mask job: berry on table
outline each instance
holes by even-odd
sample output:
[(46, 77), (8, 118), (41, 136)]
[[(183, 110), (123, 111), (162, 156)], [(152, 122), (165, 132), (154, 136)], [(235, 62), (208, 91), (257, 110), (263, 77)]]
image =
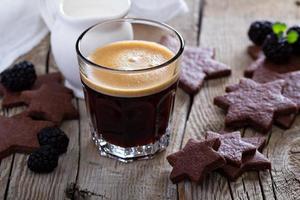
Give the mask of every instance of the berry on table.
[(46, 146), (41, 146), (40, 148), (36, 150), (31, 154), (30, 155), (27, 162), (27, 165), (30, 170), (37, 173), (47, 173), (51, 172), (57, 167), (58, 163), (58, 153), (53, 147), (49, 145), (44, 145)]
[[(297, 40), (297, 41), (292, 44), (293, 50), (294, 53), (298, 55), (300, 54), (300, 39)], [(288, 34), (292, 32), (290, 31), (294, 31), (297, 32), (300, 37), (300, 27), (298, 26), (294, 26), (290, 28), (289, 28), (287, 32)]]
[(285, 37), (279, 37), (273, 34), (269, 34), (271, 35), (268, 35), (265, 41), (262, 46), (262, 49), (267, 59), (275, 63), (282, 63), (287, 62), (291, 55), (293, 49), (291, 44), (289, 44)]
[(14, 65), (12, 68), (7, 69), (1, 73), (1, 83), (8, 89), (12, 91), (19, 91), (23, 90), (28, 89), (33, 85), (37, 77), (33, 64), (27, 61), (23, 61)]
[(59, 154), (65, 153), (67, 150), (68, 145), (69, 143), (69, 139), (67, 135), (60, 129), (55, 127), (48, 127), (43, 129), (38, 133), (38, 137), (39, 143), (41, 146), (45, 145), (49, 145), (53, 147), (54, 149), (58, 151)]
[(259, 45), (259, 46), (263, 44), (267, 36), (267, 35), (271, 34), (273, 30), (272, 29), (272, 23), (268, 21), (256, 21), (251, 24), (249, 29), (248, 31), (248, 35), (250, 39), (254, 44)]

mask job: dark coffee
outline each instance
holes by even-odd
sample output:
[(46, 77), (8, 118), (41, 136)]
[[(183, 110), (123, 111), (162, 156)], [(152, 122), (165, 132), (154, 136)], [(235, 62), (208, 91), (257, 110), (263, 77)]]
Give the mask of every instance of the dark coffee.
[(178, 81), (176, 81), (164, 90), (147, 96), (137, 97), (119, 97), (106, 95), (98, 92), (92, 89), (83, 82), (83, 85), (87, 107), (89, 110), (91, 121), (98, 137), (101, 135), (104, 140), (112, 144), (124, 147), (133, 147), (153, 143), (159, 140), (166, 132), (170, 124), (171, 116), (174, 104), (176, 90)]

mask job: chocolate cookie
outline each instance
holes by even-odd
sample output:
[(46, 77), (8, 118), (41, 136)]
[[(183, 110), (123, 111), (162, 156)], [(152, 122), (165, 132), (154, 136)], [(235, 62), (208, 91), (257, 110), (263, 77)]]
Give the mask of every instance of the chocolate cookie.
[(275, 115), (289, 114), (293, 114), (297, 112), (297, 105), (289, 99), (283, 96), (281, 92), (285, 83), (283, 80), (275, 81), (263, 84), (258, 83), (250, 79), (242, 79), (238, 85), (239, 89), (221, 96), (215, 97), (214, 104), (228, 111), (226, 115), (225, 122), (226, 126), (230, 127), (237, 128), (243, 127), (248, 125), (264, 133), (268, 132), (270, 129)]
[(78, 118), (78, 112), (74, 106), (73, 107), (72, 100), (73, 96), (70, 90), (61, 85), (55, 84), (57, 85), (44, 85), (37, 90), (31, 91), (26, 91), (22, 92), (21, 96), (25, 101), (27, 105), (28, 103), (28, 108), (26, 112), (28, 112), (29, 116), (35, 119), (39, 119), (51, 121), (57, 124), (60, 124), (62, 120), (67, 119), (74, 119)]
[(251, 57), (256, 58), (255, 61), (248, 66), (245, 71), (244, 74), (246, 77), (250, 78), (252, 77), (255, 70), (259, 67), (267, 68), (268, 69), (274, 72), (281, 73), (285, 73), (289, 72), (296, 71), (300, 70), (300, 60), (299, 56), (297, 56), (293, 55), (286, 63), (279, 63), (281, 64), (271, 62), (266, 59), (263, 53), (259, 52), (258, 51), (259, 47), (249, 47), (248, 49), (248, 53), (249, 53)]
[(256, 147), (259, 152), (263, 152), (262, 151), (266, 143), (266, 138), (264, 137), (253, 137), (245, 138), (246, 137), (242, 138), (243, 141), (251, 144)]
[(7, 118), (9, 117), (0, 116), (0, 159), (1, 159), (14, 153), (29, 153), (34, 150), (38, 148), (39, 146), (37, 135), (40, 130), (46, 127), (50, 127), (54, 125), (53, 123), (46, 121), (42, 121), (32, 120), (31, 118), (18, 115), (13, 117)]
[[(188, 93), (193, 94), (197, 93), (201, 87), (205, 79), (213, 79), (231, 75), (231, 69), (226, 65), (218, 61), (214, 60), (214, 56), (215, 54), (214, 49), (210, 48), (192, 47), (187, 46), (184, 51), (181, 62), (181, 73), (179, 81), (179, 86)], [(175, 46), (177, 42), (171, 37), (163, 37), (160, 42), (173, 51), (176, 50), (176, 46)]]
[(168, 156), (167, 159), (168, 161), (173, 167), (170, 177), (173, 183), (177, 183), (187, 178), (194, 182), (198, 183), (202, 182), (205, 176), (210, 172), (225, 165), (226, 162), (224, 158), (213, 148), (217, 147), (216, 143), (219, 143), (218, 139), (208, 140), (210, 141), (198, 141), (190, 139), (186, 145), (183, 149), (175, 153)]
[(221, 170), (220, 170), (222, 174), (224, 174), (230, 181), (234, 181), (245, 172), (250, 171), (260, 171), (264, 170), (271, 169), (271, 164), (270, 162), (264, 155), (257, 151), (254, 155), (255, 156), (245, 156), (243, 159), (242, 164), (240, 167), (236, 167), (231, 165), (227, 165), (223, 166)]
[(263, 52), (261, 51), (261, 47), (256, 45), (250, 45), (252, 46), (248, 46), (247, 51), (250, 56), (253, 60), (255, 60), (262, 55), (263, 55)]
[(217, 138), (219, 139), (221, 143), (218, 152), (226, 159), (227, 163), (229, 163), (233, 165), (240, 166), (242, 162), (242, 155), (250, 154), (254, 154), (256, 150), (255, 146), (242, 140), (241, 137), (240, 132), (238, 131), (224, 134), (220, 134), (215, 132), (209, 131), (207, 131), (206, 138), (208, 139), (212, 139)]
[(197, 93), (202, 85), (205, 79), (213, 79), (231, 75), (231, 69), (226, 65), (213, 59), (212, 54), (213, 49), (209, 49), (194, 47), (187, 47), (183, 55), (181, 63), (181, 72), (179, 86), (187, 92), (193, 94)]
[[(274, 80), (281, 79), (285, 80), (286, 84), (283, 88), (282, 94), (286, 97), (293, 101), (293, 102), (297, 104), (298, 110), (300, 107), (300, 71), (298, 71), (286, 73), (281, 74), (270, 70), (266, 68), (259, 67), (254, 73), (252, 79), (258, 82), (263, 83), (269, 82)], [(282, 127), (286, 128), (290, 128), (294, 121), (296, 117), (296, 113), (291, 115), (287, 115), (281, 116), (276, 117), (275, 122), (277, 124)]]
[[(3, 97), (2, 104), (2, 108), (9, 108), (22, 105), (25, 103), (21, 96), (21, 92), (10, 91), (1, 84), (0, 85), (0, 95), (4, 96)], [(35, 90), (40, 88), (42, 84), (58, 84), (62, 82), (62, 77), (60, 73), (50, 73), (52, 74), (47, 74), (39, 76), (38, 77), (31, 89), (31, 90)]]
[[(275, 72), (267, 68), (261, 67), (259, 67), (254, 71), (252, 79), (257, 82), (261, 83), (265, 83), (281, 79), (285, 80), (285, 84), (283, 87), (282, 94), (286, 97), (293, 101), (293, 102), (297, 104), (297, 107), (299, 110), (300, 106), (300, 71), (291, 72), (287, 73), (283, 73), (283, 74)], [(288, 115), (281, 115), (276, 117), (274, 121), (276, 124), (284, 128), (290, 128), (296, 118), (296, 114), (290, 114)], [(228, 86), (226, 88), (226, 92), (231, 92), (237, 90), (239, 87), (238, 83), (234, 85)]]
[(261, 137), (252, 137), (250, 138), (242, 138), (243, 141), (250, 143), (255, 146), (259, 150), (254, 153), (256, 154), (243, 156), (242, 163), (240, 167), (232, 166), (234, 165), (227, 164), (220, 169), (219, 171), (232, 181), (234, 181), (235, 180), (245, 172), (250, 171), (259, 171), (269, 169), (271, 169), (271, 164), (269, 160), (262, 154), (259, 151), (262, 151), (263, 148), (265, 144), (265, 138)]

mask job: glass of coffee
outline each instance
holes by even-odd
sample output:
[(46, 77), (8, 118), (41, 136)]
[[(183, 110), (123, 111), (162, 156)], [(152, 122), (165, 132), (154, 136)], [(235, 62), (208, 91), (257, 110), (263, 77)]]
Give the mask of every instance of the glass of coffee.
[[(128, 18), (108, 21), (94, 25), (81, 34), (77, 42), (76, 47), (80, 68), (80, 72), (93, 140), (102, 155), (114, 158), (124, 162), (128, 162), (138, 159), (147, 159), (168, 146), (171, 129), (173, 108), (180, 70), (179, 62), (184, 46), (183, 40), (179, 33), (166, 24), (148, 20)], [(160, 43), (162, 38), (172, 38), (172, 44), (168, 48)]]

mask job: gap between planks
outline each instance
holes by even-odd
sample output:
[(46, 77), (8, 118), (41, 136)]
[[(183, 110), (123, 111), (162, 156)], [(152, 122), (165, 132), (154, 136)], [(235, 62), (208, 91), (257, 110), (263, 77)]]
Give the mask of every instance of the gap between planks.
[[(7, 199), (66, 199), (65, 190), (70, 183), (74, 183), (76, 179), (78, 171), (77, 170), (79, 159), (79, 137), (78, 139), (79, 131), (79, 120), (67, 120), (59, 127), (69, 135), (70, 141), (68, 152), (59, 158), (59, 164), (55, 171), (49, 174), (42, 175), (33, 173), (28, 170), (26, 164), (27, 156), (20, 154), (14, 154), (14, 161), (12, 164), (12, 171), (9, 177), (10, 181), (6, 190), (5, 197)], [(25, 55), (24, 59), (31, 61), (35, 64), (37, 74), (44, 74), (48, 72), (56, 71), (50, 52), (49, 43), (49, 37), (46, 37), (42, 42), (29, 53)], [(18, 108), (10, 110), (11, 114), (18, 112)], [(75, 169), (72, 167), (75, 166)]]
[[(248, 41), (246, 33), (248, 27), (253, 20), (262, 19), (267, 19), (280, 20), (296, 23), (295, 18), (298, 19), (299, 15), (294, 5), (294, 1), (274, 1), (270, 0), (262, 1), (249, 1), (227, 0), (222, 1), (214, 0), (208, 0), (204, 10), (204, 18), (202, 22), (200, 45), (214, 45), (220, 53), (217, 54), (218, 59), (232, 66), (233, 68), (233, 74), (230, 78), (214, 80), (205, 83), (200, 93), (196, 95), (186, 129), (184, 143), (191, 137), (203, 137), (200, 132), (210, 129), (215, 130), (219, 130), (222, 126), (224, 118), (224, 114), (212, 105), (212, 101), (213, 97), (224, 93), (224, 87), (230, 83), (236, 83), (242, 75), (242, 71), (246, 65), (251, 62), (244, 52)], [(196, 199), (276, 199), (297, 199), (295, 192), (299, 192), (299, 179), (294, 178), (300, 173), (295, 169), (299, 168), (299, 160), (295, 154), (292, 161), (289, 154), (289, 149), (291, 144), (296, 145), (299, 141), (293, 141), (299, 136), (299, 119), (289, 131), (284, 131), (274, 127), (269, 137), (269, 141), (268, 145), (265, 149), (264, 154), (267, 154), (273, 165), (273, 169), (270, 176), (269, 172), (247, 173), (240, 178), (237, 182), (229, 183), (215, 173), (201, 186), (191, 185), (189, 182), (185, 183), (184, 187), (181, 191), (189, 193), (189, 197)], [(247, 128), (245, 135), (250, 136), (252, 133)], [(230, 195), (226, 188), (226, 184), (230, 186), (229, 189)], [(292, 162), (294, 168), (290, 169), (291, 165), (287, 162)], [(274, 19), (274, 15), (279, 18)], [(245, 44), (240, 42), (245, 40)]]
[[(81, 195), (97, 199), (98, 196), (103, 199), (107, 198), (114, 199), (176, 199), (177, 195), (176, 185), (171, 184), (168, 176), (171, 168), (166, 162), (165, 155), (172, 152), (177, 151), (180, 147), (184, 127), (186, 123), (189, 106), (191, 100), (187, 95), (180, 90), (177, 96), (177, 106), (176, 110), (177, 114), (174, 121), (177, 121), (173, 125), (175, 130), (172, 139), (173, 143), (171, 143), (166, 152), (163, 152), (155, 158), (149, 161), (142, 161), (131, 163), (125, 165), (107, 158), (100, 158), (96, 151), (96, 148), (91, 144), (90, 139), (85, 136), (88, 127), (86, 120), (80, 120), (81, 124), (81, 145), (81, 160), (78, 179), (74, 188), (73, 195), (81, 196)], [(195, 28), (199, 22), (194, 20), (199, 15), (198, 11), (197, 13), (190, 12), (188, 15), (189, 18), (185, 17), (176, 19), (171, 24), (184, 35), (189, 36), (187, 42), (195, 44), (197, 40), (197, 30)], [(199, 0), (188, 0), (187, 2), (192, 10), (195, 10), (194, 7), (198, 10)], [(86, 112), (82, 101), (80, 102), (83, 106), (79, 106), (83, 118), (85, 118)], [(122, 175), (122, 180), (118, 177)], [(193, 3), (197, 1), (197, 5)], [(156, 175), (151, 175), (152, 172)]]
[[(5, 160), (10, 159), (10, 164), (8, 177), (3, 198), (5, 200), (8, 198), (8, 193), (10, 188), (11, 178), (15, 161), (16, 154), (12, 154), (12, 155), (6, 158), (5, 159)], [(24, 108), (17, 107), (15, 108), (9, 109), (5, 109), (1, 108), (1, 110), (3, 113), (3, 115), (9, 117), (13, 115), (18, 113), (24, 109)], [(36, 46), (32, 51), (37, 50), (35, 49), (39, 47), (38, 46), (44, 43), (47, 43), (49, 47), (49, 38), (47, 35), (41, 42), (41, 43)], [(23, 55), (14, 62), (15, 63), (22, 61), (27, 58), (30, 53)], [(47, 66), (48, 55), (47, 53), (45, 60), (45, 62), (41, 65)], [(42, 73), (46, 73), (46, 67), (44, 70), (40, 69), (38, 70)], [(1, 160), (1, 165), (4, 164)]]

